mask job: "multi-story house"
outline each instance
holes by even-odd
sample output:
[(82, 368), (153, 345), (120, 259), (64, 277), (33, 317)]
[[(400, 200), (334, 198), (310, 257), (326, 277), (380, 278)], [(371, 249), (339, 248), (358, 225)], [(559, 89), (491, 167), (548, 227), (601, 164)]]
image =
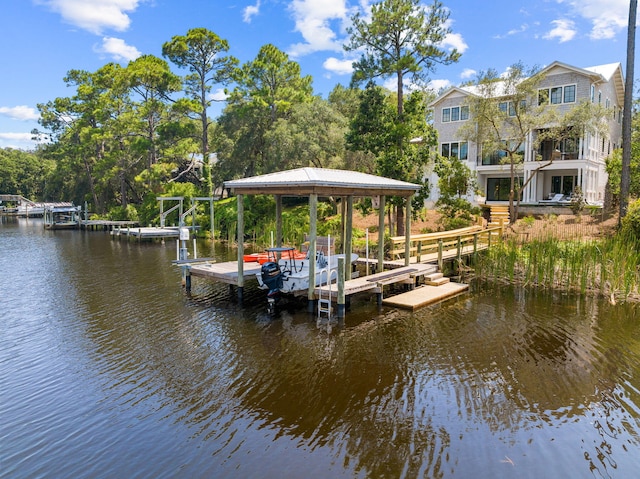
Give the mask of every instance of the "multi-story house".
[[(525, 161), (516, 167), (521, 184), (533, 176), (521, 193), (521, 205), (538, 205), (567, 202), (578, 186), (588, 204), (602, 204), (607, 180), (604, 159), (622, 144), (622, 110), (624, 94), (624, 80), (620, 63), (581, 68), (555, 61), (543, 70), (544, 78), (539, 86), (538, 98), (545, 98), (551, 104), (563, 109), (571, 108), (585, 98), (605, 106), (611, 112), (608, 116), (609, 133), (605, 136), (586, 134), (578, 139), (558, 141), (546, 141), (534, 149), (534, 140), (539, 132), (531, 130), (521, 152)], [(499, 152), (483, 152), (479, 145), (463, 141), (458, 135), (458, 130), (464, 122), (473, 121), (464, 100), (475, 91), (474, 87), (452, 87), (439, 96), (431, 105), (434, 113), (434, 125), (439, 135), (438, 152), (444, 156), (455, 156), (466, 161), (471, 170), (477, 175), (477, 182), (481, 195), (470, 194), (467, 198), (474, 204), (488, 204), (508, 201), (510, 182), (509, 166)], [(432, 190), (430, 200), (434, 203), (438, 197), (437, 178), (433, 174), (431, 179)], [(546, 163), (552, 158), (551, 164), (540, 170), (541, 161)]]

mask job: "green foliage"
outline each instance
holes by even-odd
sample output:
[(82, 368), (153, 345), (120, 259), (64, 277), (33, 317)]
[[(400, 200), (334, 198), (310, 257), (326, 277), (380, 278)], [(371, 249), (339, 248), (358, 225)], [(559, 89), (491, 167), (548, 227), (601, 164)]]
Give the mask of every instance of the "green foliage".
[[(362, 56), (354, 65), (353, 81), (357, 82), (374, 78), (384, 78), (398, 75), (398, 84), (403, 85), (402, 78), (409, 74), (415, 84), (425, 81), (428, 75), (438, 65), (447, 65), (458, 61), (460, 54), (456, 49), (446, 49), (439, 47), (445, 38), (451, 31), (448, 27), (449, 10), (445, 9), (441, 2), (436, 1), (429, 7), (423, 7), (418, 0), (384, 0), (372, 5), (370, 18), (357, 13), (352, 19), (352, 25), (347, 31), (350, 36), (349, 42), (345, 46), (345, 50), (350, 51), (363, 52)], [(400, 107), (397, 114), (402, 114), (401, 89), (398, 93)]]
[(535, 224), (535, 219), (533, 216), (529, 215), (521, 219), (522, 223), (526, 226), (530, 228), (531, 227)]
[(584, 209), (586, 204), (582, 190), (581, 186), (576, 186), (573, 193), (570, 204), (570, 207), (574, 215), (580, 215)]
[(476, 263), (475, 272), (477, 277), (491, 281), (506, 281), (557, 290), (604, 295), (611, 301), (624, 300), (631, 293), (637, 293), (640, 283), (640, 252), (638, 238), (634, 231), (640, 224), (637, 218), (628, 229), (624, 228), (613, 237), (597, 241), (560, 241), (554, 238), (522, 244), (513, 240), (501, 242), (491, 247)]
[(135, 206), (130, 204), (125, 207), (121, 206), (116, 206), (111, 208), (107, 214), (107, 219), (115, 221), (139, 221), (139, 217), (138, 212)]
[(54, 167), (54, 162), (46, 159), (37, 153), (24, 152), (24, 151), (7, 148), (5, 149), (0, 149), (0, 192), (6, 194), (17, 194), (33, 200), (41, 200), (45, 199), (45, 189), (47, 177), (50, 175)]
[(621, 222), (621, 231), (626, 235), (633, 235), (640, 238), (640, 200), (635, 200), (629, 204), (628, 208), (627, 213)]
[(476, 188), (475, 178), (468, 166), (457, 157), (443, 157), (438, 155), (433, 171), (438, 175), (438, 184), (440, 191), (440, 195), (436, 205), (438, 211), (441, 215), (440, 221), (445, 230), (455, 229), (472, 225), (475, 220), (473, 215), (480, 215), (480, 209), (473, 206), (464, 196), (475, 192)]
[[(215, 142), (217, 147), (218, 161), (216, 168), (222, 171), (213, 175), (227, 179), (241, 176), (246, 177), (283, 170), (287, 165), (281, 165), (282, 157), (273, 156), (278, 149), (270, 148), (267, 137), (279, 120), (290, 118), (295, 105), (312, 102), (311, 76), (301, 76), (300, 64), (289, 59), (288, 55), (272, 45), (263, 45), (255, 59), (234, 70), (233, 77), (237, 85), (227, 100), (227, 106), (219, 119)], [(275, 142), (283, 140), (283, 134), (271, 133), (276, 137)], [(282, 131), (286, 131), (290, 125), (281, 125)]]

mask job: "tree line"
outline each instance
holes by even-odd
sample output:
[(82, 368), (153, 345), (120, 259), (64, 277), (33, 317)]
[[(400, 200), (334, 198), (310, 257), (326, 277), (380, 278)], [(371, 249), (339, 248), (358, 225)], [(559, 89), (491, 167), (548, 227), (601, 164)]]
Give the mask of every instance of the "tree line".
[[(32, 133), (43, 141), (34, 154), (46, 169), (37, 188), (20, 185), (22, 193), (32, 197), (90, 203), (90, 209), (100, 214), (136, 215), (158, 195), (190, 190), (206, 197), (219, 190), (225, 180), (308, 166), (357, 170), (402, 180), (423, 183), (422, 172), (437, 136), (427, 121), (428, 105), (434, 94), (423, 88), (430, 72), (459, 58), (457, 51), (446, 51), (438, 46), (448, 33), (448, 12), (438, 0), (426, 8), (416, 0), (385, 0), (373, 6), (371, 19), (354, 16), (345, 50), (361, 52), (349, 86), (336, 85), (326, 99), (314, 93), (311, 76), (302, 74), (300, 65), (273, 44), (263, 45), (254, 59), (242, 64), (231, 54), (228, 42), (206, 28), (195, 28), (164, 43), (161, 58), (146, 54), (123, 66), (110, 62), (96, 71), (70, 70), (64, 80), (74, 93), (39, 105), (41, 127)], [(219, 117), (212, 119), (209, 114), (215, 88), (225, 88), (225, 106)], [(377, 85), (376, 81), (393, 77), (397, 80), (397, 89), (391, 92)], [(2, 190), (15, 191), (18, 186), (7, 181), (1, 184)], [(407, 79), (416, 87), (406, 96), (405, 92)], [(410, 143), (414, 137), (423, 137), (423, 144)], [(18, 154), (5, 151), (2, 158)], [(395, 202), (401, 216), (402, 204)], [(405, 223), (398, 217), (399, 228)]]
[[(0, 188), (1, 192), (21, 194), (34, 199), (87, 202), (91, 211), (118, 219), (138, 219), (150, 223), (157, 211), (156, 196), (210, 196), (220, 191), (225, 180), (308, 166), (355, 170), (424, 185), (414, 200), (419, 206), (430, 188), (424, 175), (426, 165), (432, 164), (440, 179), (440, 206), (450, 217), (464, 216), (470, 205), (461, 198), (476, 187), (468, 167), (455, 158), (444, 158), (437, 153), (437, 133), (431, 123), (430, 104), (436, 93), (427, 88), (429, 76), (437, 67), (457, 62), (461, 56), (455, 49), (445, 50), (441, 43), (449, 33), (448, 10), (437, 0), (426, 8), (416, 0), (384, 0), (373, 5), (370, 17), (353, 16), (345, 50), (360, 53), (349, 86), (336, 85), (326, 98), (314, 93), (312, 76), (303, 75), (300, 65), (273, 44), (263, 45), (254, 59), (242, 64), (230, 54), (229, 43), (207, 28), (195, 28), (166, 42), (162, 47), (162, 58), (146, 54), (124, 66), (110, 62), (95, 71), (69, 70), (64, 80), (74, 93), (38, 105), (41, 127), (32, 134), (43, 141), (34, 153), (0, 149)], [(515, 63), (506, 80), (492, 70), (480, 75), (476, 84), (487, 93), (473, 98), (469, 105), (476, 122), (460, 134), (470, 141), (504, 151), (512, 170), (510, 204), (519, 197), (514, 166), (523, 160), (518, 150), (529, 129), (550, 121), (533, 103), (525, 109), (518, 106), (516, 116), (502, 112), (493, 92), (498, 79), (508, 82), (523, 98), (531, 94), (540, 78), (536, 71)], [(587, 128), (602, 112), (558, 119), (554, 135)], [(225, 88), (225, 107), (215, 120), (209, 116), (214, 88)], [(403, 234), (403, 203), (399, 198), (388, 202), (395, 211), (396, 234)], [(608, 170), (615, 182), (620, 163), (615, 155)], [(395, 79), (394, 92), (379, 86), (380, 80)], [(503, 131), (509, 132), (510, 141), (505, 143)], [(499, 128), (483, 127), (498, 122)]]

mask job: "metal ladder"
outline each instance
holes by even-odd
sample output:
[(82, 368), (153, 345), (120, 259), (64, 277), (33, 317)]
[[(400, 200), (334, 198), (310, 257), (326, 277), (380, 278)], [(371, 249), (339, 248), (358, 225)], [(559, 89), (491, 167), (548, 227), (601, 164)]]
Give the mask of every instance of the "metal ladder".
[[(327, 261), (327, 266), (319, 270), (320, 278), (322, 278), (323, 273), (326, 272), (326, 282), (324, 285), (320, 280), (319, 289), (319, 295), (317, 307), (317, 322), (319, 326), (325, 314), (328, 322), (331, 320), (332, 305), (331, 304), (331, 294), (330, 290), (331, 286), (331, 255), (330, 248), (328, 248)], [(323, 286), (328, 285), (327, 296), (325, 299), (323, 296)], [(328, 239), (330, 245), (331, 238), (329, 234)]]

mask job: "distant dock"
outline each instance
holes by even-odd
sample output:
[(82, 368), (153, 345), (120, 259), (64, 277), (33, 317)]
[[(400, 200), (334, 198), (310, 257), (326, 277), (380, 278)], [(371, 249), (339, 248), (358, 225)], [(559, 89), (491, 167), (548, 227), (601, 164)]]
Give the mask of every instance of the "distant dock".
[[(119, 239), (123, 237), (137, 239), (137, 240), (150, 239), (160, 239), (179, 238), (180, 234), (180, 227), (132, 227), (128, 226), (126, 227), (119, 227), (111, 229), (111, 235), (116, 238)], [(182, 227), (193, 231), (194, 227)]]

